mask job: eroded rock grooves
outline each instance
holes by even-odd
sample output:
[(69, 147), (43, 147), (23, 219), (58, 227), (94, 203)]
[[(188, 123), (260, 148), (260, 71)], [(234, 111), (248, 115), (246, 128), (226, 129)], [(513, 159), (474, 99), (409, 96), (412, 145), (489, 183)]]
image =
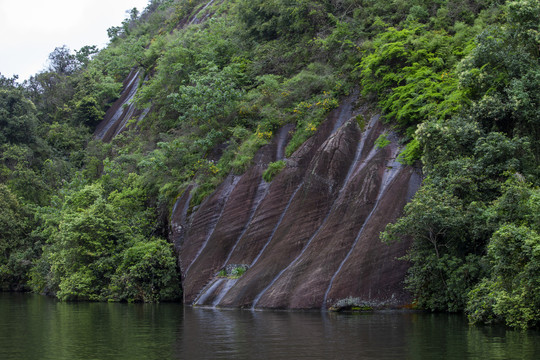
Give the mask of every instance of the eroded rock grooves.
[(141, 79), (140, 70), (133, 69), (124, 82), (120, 98), (116, 100), (112, 107), (108, 109), (103, 120), (98, 125), (94, 133), (94, 137), (105, 142), (110, 142), (116, 136), (128, 128), (130, 120), (135, 120), (135, 124), (141, 121), (148, 113), (151, 109), (137, 109), (133, 101), (137, 92)]
[[(408, 264), (396, 259), (404, 255), (410, 244), (406, 241), (386, 245), (379, 240), (379, 234), (389, 222), (395, 221), (420, 185), (421, 179), (419, 171), (394, 161), (399, 153), (398, 138), (385, 128), (377, 116), (371, 116), (366, 108), (356, 108), (352, 96), (331, 113), (315, 134), (288, 159), (286, 168), (268, 185), (260, 177), (269, 162), (283, 158), (287, 129), (283, 129), (270, 144), (260, 150), (252, 167), (240, 177), (228, 179), (188, 217), (189, 190), (179, 197), (171, 218), (171, 237), (178, 252), (186, 303), (206, 306), (299, 309), (326, 309), (342, 299), (351, 297), (369, 305), (397, 307), (410, 303), (411, 297), (402, 287)], [(248, 270), (237, 279), (218, 277), (220, 271), (235, 264), (247, 266)], [(375, 140), (383, 134), (390, 140), (390, 144), (378, 149)]]

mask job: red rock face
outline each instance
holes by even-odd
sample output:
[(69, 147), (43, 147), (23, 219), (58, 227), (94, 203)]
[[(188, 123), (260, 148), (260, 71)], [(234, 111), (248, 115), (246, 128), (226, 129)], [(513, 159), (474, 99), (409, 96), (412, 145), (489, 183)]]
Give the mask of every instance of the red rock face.
[[(406, 203), (419, 187), (421, 180), (418, 172), (395, 161), (399, 151), (396, 136), (386, 130), (375, 115), (362, 130), (354, 117), (363, 110), (354, 110), (350, 99), (331, 113), (314, 136), (288, 159), (286, 168), (268, 185), (262, 179), (262, 173), (268, 163), (282, 157), (287, 128), (272, 143), (261, 150), (255, 160), (256, 164), (242, 176), (230, 177), (188, 217), (185, 213), (189, 199), (188, 192), (179, 198), (171, 218), (171, 236), (179, 253), (179, 261), (183, 277), (184, 299), (187, 304), (266, 308), (299, 309), (328, 308), (346, 298), (375, 307), (397, 307), (410, 303), (411, 297), (402, 287), (408, 264), (396, 259), (404, 255), (410, 244), (406, 241), (384, 245), (378, 237), (386, 225), (399, 217)], [(220, 271), (230, 271), (239, 265), (247, 267), (247, 271), (237, 279), (218, 277)], [(379, 149), (375, 140), (384, 132), (391, 144)]]
[(121, 95), (107, 111), (104, 118), (96, 128), (94, 133), (94, 137), (108, 143), (117, 135), (126, 129), (130, 120), (135, 119), (139, 122), (141, 120), (147, 115), (149, 109), (141, 110), (136, 108), (132, 102), (137, 92), (140, 81), (140, 71), (133, 69), (123, 83), (123, 89)]

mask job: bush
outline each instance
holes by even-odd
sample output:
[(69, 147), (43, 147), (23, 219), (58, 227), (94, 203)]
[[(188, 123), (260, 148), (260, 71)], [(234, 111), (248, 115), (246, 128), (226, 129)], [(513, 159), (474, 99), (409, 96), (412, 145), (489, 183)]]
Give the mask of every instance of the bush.
[(526, 226), (504, 225), (494, 234), (488, 246), (488, 256), (492, 270), (491, 278), (485, 279), (469, 293), (469, 300), (466, 310), (472, 323), (484, 322), (483, 323), (503, 322), (512, 327), (524, 328), (537, 327), (540, 323), (540, 234)]
[(162, 239), (154, 238), (148, 241), (140, 240), (123, 252), (120, 264), (112, 278), (110, 287), (112, 299), (120, 301), (139, 302), (153, 302), (177, 300), (180, 296), (180, 281), (172, 246)]
[(282, 169), (286, 166), (286, 162), (283, 160), (278, 160), (280, 161), (273, 162), (269, 164), (267, 169), (264, 171), (262, 176), (265, 181), (267, 182), (271, 182), (276, 175), (280, 173)]
[(31, 252), (32, 248), (29, 237), (29, 227), (30, 223), (28, 215), (17, 199), (5, 185), (0, 184), (0, 289), (15, 289), (25, 282), (26, 280), (30, 262), (29, 256), (24, 252)]
[(388, 134), (386, 133), (382, 133), (375, 141), (375, 146), (379, 149), (381, 149), (389, 145), (391, 142), (388, 138)]

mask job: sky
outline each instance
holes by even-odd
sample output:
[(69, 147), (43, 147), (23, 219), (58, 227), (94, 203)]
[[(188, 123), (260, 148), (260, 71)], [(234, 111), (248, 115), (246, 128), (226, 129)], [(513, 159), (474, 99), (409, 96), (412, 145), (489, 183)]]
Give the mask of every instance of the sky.
[(11, 77), (15, 74), (19, 75), (19, 81), (24, 80), (46, 68), (48, 56), (55, 48), (65, 45), (72, 50), (77, 50), (86, 45), (95, 45), (102, 50), (108, 42), (107, 29), (113, 26), (120, 26), (122, 22), (128, 15), (125, 11), (135, 7), (141, 12), (146, 6), (149, 0), (0, 0), (0, 73), (6, 77)]

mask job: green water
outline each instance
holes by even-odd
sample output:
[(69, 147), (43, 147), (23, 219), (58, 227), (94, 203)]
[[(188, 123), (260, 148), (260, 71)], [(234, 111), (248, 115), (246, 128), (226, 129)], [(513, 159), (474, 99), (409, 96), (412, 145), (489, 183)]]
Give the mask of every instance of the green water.
[(0, 293), (0, 360), (21, 359), (540, 359), (540, 331), (525, 332), (508, 330), (501, 327), (469, 327), (463, 317), (455, 315), (388, 312), (368, 314), (323, 314), (316, 312), (286, 312), (221, 310), (184, 307), (178, 304), (143, 305), (139, 304), (76, 303), (61, 303), (44, 296)]

